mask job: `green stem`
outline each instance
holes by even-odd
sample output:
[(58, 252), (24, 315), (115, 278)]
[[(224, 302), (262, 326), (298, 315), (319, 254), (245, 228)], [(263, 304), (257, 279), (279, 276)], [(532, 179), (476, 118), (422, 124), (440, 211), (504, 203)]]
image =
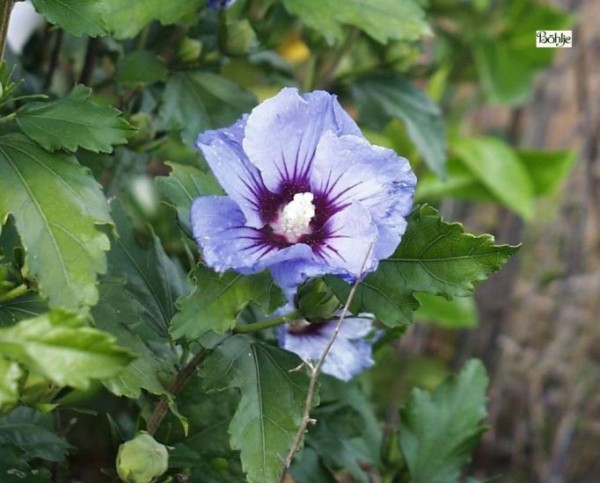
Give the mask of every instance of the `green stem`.
[(1, 0), (0, 13), (0, 63), (3, 61), (6, 41), (11, 12), (14, 4), (14, 0)]
[(18, 286), (9, 291), (3, 295), (0, 296), (0, 303), (4, 303), (25, 294), (28, 290), (28, 287), (24, 284), (22, 284)]
[(253, 324), (245, 325), (238, 326), (233, 329), (233, 332), (239, 334), (245, 334), (259, 331), (268, 328), (275, 327), (284, 323), (298, 318), (300, 315), (297, 311), (293, 311), (293, 312), (277, 318), (269, 320), (258, 322)]

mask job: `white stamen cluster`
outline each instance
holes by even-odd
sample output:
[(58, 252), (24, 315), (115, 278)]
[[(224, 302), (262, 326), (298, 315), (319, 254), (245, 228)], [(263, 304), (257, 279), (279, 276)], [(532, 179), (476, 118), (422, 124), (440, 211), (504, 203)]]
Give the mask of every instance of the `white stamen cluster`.
[(315, 215), (315, 207), (313, 203), (314, 196), (311, 192), (295, 193), (293, 200), (286, 205), (281, 212), (279, 220), (279, 226), (283, 233), (291, 241), (295, 241), (302, 235), (310, 233), (309, 225), (311, 220)]

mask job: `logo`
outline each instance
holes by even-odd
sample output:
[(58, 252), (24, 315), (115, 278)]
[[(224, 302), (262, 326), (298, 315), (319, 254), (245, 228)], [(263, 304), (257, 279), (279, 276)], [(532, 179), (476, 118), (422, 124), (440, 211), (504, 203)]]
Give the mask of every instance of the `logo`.
[(536, 33), (536, 48), (571, 48), (572, 46), (573, 38), (572, 31), (569, 30), (555, 31), (538, 30)]

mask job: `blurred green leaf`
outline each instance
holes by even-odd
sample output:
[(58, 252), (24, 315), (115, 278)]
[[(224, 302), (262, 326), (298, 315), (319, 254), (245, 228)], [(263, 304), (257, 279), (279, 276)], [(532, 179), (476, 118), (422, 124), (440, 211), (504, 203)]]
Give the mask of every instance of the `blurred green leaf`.
[(342, 7), (337, 0), (283, 0), (284, 6), (292, 15), (296, 15), (308, 26), (322, 34), (329, 44), (342, 40), (344, 36), (343, 25), (350, 25), (361, 29), (374, 39), (381, 43), (386, 43), (390, 40), (406, 40), (413, 41), (430, 32), (421, 3), (413, 0), (407, 0), (400, 2), (393, 0), (346, 0)]
[[(366, 276), (359, 285), (351, 306), (352, 313), (367, 312), (374, 313), (379, 320), (391, 327), (408, 324), (412, 321), (412, 312), (418, 308), (418, 302), (413, 293), (422, 292), (449, 298), (473, 294), (474, 283), (484, 280), (502, 267), (518, 248), (506, 245), (494, 245), (492, 235), (476, 236), (466, 233), (460, 223), (445, 223), (431, 206), (423, 205), (410, 216), (407, 229), (397, 250), (390, 258), (381, 261), (378, 270)], [(327, 276), (325, 280), (341, 300), (346, 300), (350, 290), (350, 285), (333, 276)]]
[(533, 184), (533, 188), (536, 196), (543, 196), (555, 193), (568, 176), (573, 165), (577, 158), (576, 153), (572, 151), (560, 151), (554, 152), (538, 150), (518, 150), (517, 154), (526, 169)]
[(183, 337), (190, 339), (196, 339), (207, 332), (212, 331), (221, 335), (235, 326), (238, 313), (250, 302), (257, 304), (263, 314), (268, 314), (285, 303), (281, 290), (276, 286), (267, 272), (251, 275), (242, 275), (229, 270), (223, 274), (218, 274), (206, 267), (200, 265), (192, 272), (191, 277), (195, 285), (194, 291), (189, 295), (178, 299), (176, 304), (179, 311), (175, 316), (172, 323), (171, 334), (175, 339)]
[(405, 78), (398, 76), (377, 76), (364, 78), (351, 85), (350, 89), (357, 104), (362, 121), (376, 129), (383, 129), (388, 122), (393, 119), (399, 119), (405, 123), (409, 135), (428, 166), (438, 177), (445, 177), (446, 145), (443, 123), (440, 110), (424, 93)]
[(166, 66), (157, 56), (150, 52), (145, 50), (138, 50), (127, 54), (121, 58), (117, 66), (117, 77), (119, 81), (125, 85), (134, 86), (143, 86), (152, 84), (161, 81), (166, 81), (168, 76), (168, 70)]
[(449, 483), (458, 481), (461, 467), (469, 460), (470, 452), (485, 430), (480, 422), (486, 415), (486, 389), (488, 381), (483, 365), (478, 360), (470, 360), (458, 376), (452, 376), (430, 394), (420, 389), (414, 389), (407, 404), (401, 411), (400, 445), (412, 479), (413, 483)]
[(62, 462), (69, 447), (66, 441), (51, 431), (51, 421), (49, 417), (32, 408), (26, 407), (19, 407), (0, 419), (0, 455), (8, 452), (11, 446), (19, 449), (21, 462), (38, 458), (53, 462)]
[(243, 336), (234, 336), (229, 338), (214, 351), (204, 364), (204, 370), (206, 386), (209, 390), (222, 390), (232, 386), (241, 389), (241, 400), (229, 427), (232, 448), (240, 450), (243, 468), (250, 483), (259, 483), (277, 481), (282, 469), (282, 458), (286, 457), (301, 421), (308, 387), (308, 377), (304, 371), (295, 370), (302, 362), (295, 354), (255, 341)]
[(32, 0), (35, 9), (51, 23), (56, 24), (71, 34), (77, 36), (85, 35), (93, 37), (106, 34), (103, 16), (106, 10), (106, 5), (105, 0)]
[(106, 270), (105, 252), (110, 248), (108, 237), (96, 229), (98, 225), (112, 224), (106, 200), (99, 186), (87, 169), (78, 165), (74, 158), (55, 153), (48, 153), (23, 135), (14, 133), (0, 137), (0, 221), (5, 222), (10, 213), (14, 216), (16, 226), (26, 251), (26, 262), (29, 274), (38, 278), (41, 296), (47, 296), (51, 307), (61, 306), (73, 310), (84, 310), (97, 302), (96, 275)]
[(534, 198), (535, 194), (533, 184), (528, 172), (521, 162), (516, 152), (507, 144), (497, 139), (488, 137), (480, 137), (476, 138), (463, 138), (455, 140), (452, 144), (451, 148), (458, 158), (481, 183), (503, 204), (526, 219), (530, 219), (533, 213)]
[(175, 3), (161, 0), (101, 0), (105, 7), (103, 17), (107, 30), (119, 39), (123, 39), (135, 37), (147, 24), (154, 20), (158, 20), (164, 25), (173, 24), (187, 16), (195, 13), (204, 4), (206, 0), (179, 0)]
[(0, 327), (11, 325), (23, 319), (30, 318), (48, 311), (48, 303), (44, 300), (35, 292), (29, 292), (22, 296), (5, 301), (0, 304)]
[(114, 144), (123, 144), (127, 142), (127, 138), (133, 134), (134, 130), (125, 120), (119, 117), (120, 111), (110, 106), (99, 105), (89, 100), (91, 89), (82, 85), (76, 85), (68, 95), (55, 101), (47, 102), (29, 102), (16, 112), (17, 122), (25, 134), (40, 145), (49, 150), (64, 148), (71, 151), (76, 151), (78, 147), (82, 147), (93, 152), (112, 152)]
[(223, 127), (236, 121), (242, 114), (250, 111), (256, 104), (256, 99), (253, 94), (243, 90), (223, 77), (211, 73), (196, 71), (180, 72), (173, 74), (167, 83), (163, 96), (163, 103), (160, 110), (160, 116), (170, 130), (181, 130), (183, 139), (188, 145), (193, 146), (199, 133), (208, 129)]
[(17, 363), (0, 357), (0, 415), (3, 408), (17, 403), (19, 396), (19, 381), (23, 372)]
[(119, 347), (112, 336), (93, 328), (84, 326), (82, 318), (56, 311), (30, 319), (24, 320), (11, 327), (0, 329), (0, 354), (20, 362), (34, 372), (38, 373), (62, 386), (70, 386), (84, 390), (88, 387), (91, 379), (99, 379), (113, 376), (127, 366), (134, 358), (129, 352)]
[(112, 213), (119, 235), (108, 255), (111, 275), (126, 280), (126, 289), (139, 303), (143, 309), (142, 317), (161, 337), (166, 337), (169, 324), (175, 312), (175, 299), (187, 291), (185, 280), (179, 269), (165, 252), (158, 237), (154, 235), (148, 247), (142, 247), (136, 239), (135, 231), (131, 221), (119, 201), (114, 199), (111, 203)]
[(422, 293), (416, 293), (415, 298), (419, 301), (420, 306), (415, 313), (416, 320), (424, 320), (439, 326), (450, 328), (456, 328), (475, 327), (477, 324), (477, 316), (475, 302), (473, 297), (456, 297), (451, 300), (438, 296)]

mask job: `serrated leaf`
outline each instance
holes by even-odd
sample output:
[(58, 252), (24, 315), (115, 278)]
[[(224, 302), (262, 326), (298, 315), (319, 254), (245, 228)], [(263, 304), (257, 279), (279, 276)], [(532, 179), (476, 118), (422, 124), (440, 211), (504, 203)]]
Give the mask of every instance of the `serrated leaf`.
[(0, 327), (11, 325), (21, 320), (34, 317), (48, 311), (48, 302), (39, 297), (38, 293), (30, 292), (22, 296), (5, 301), (0, 304)]
[(51, 23), (56, 24), (71, 34), (77, 36), (85, 35), (93, 37), (106, 34), (106, 31), (102, 17), (106, 10), (106, 6), (104, 0), (32, 0), (35, 9)]
[(135, 297), (144, 309), (143, 318), (160, 336), (166, 337), (169, 324), (175, 312), (175, 299), (188, 290), (178, 268), (165, 252), (159, 239), (154, 235), (150, 246), (144, 248), (138, 244), (131, 222), (120, 203), (116, 200), (111, 202), (111, 208), (119, 236), (113, 243), (113, 247), (108, 255), (111, 275), (125, 279), (128, 292)]
[[(352, 313), (367, 312), (374, 313), (379, 320), (391, 327), (411, 323), (412, 312), (418, 308), (418, 303), (412, 292), (422, 292), (449, 298), (473, 294), (475, 283), (483, 280), (502, 267), (519, 248), (506, 245), (494, 245), (492, 235), (475, 236), (464, 232), (461, 224), (443, 222), (434, 208), (424, 205), (410, 216), (407, 229), (400, 245), (392, 256), (380, 262), (378, 269), (366, 277), (359, 285), (351, 306)], [(346, 300), (351, 287), (336, 277), (328, 276), (326, 282), (341, 300)]]
[(459, 375), (450, 377), (431, 394), (419, 389), (414, 389), (407, 404), (401, 411), (400, 445), (412, 479), (413, 483), (450, 483), (458, 481), (461, 467), (468, 461), (471, 451), (485, 429), (480, 423), (486, 414), (486, 389), (488, 381), (483, 365), (478, 360), (470, 360)]
[(430, 169), (439, 177), (445, 177), (446, 145), (444, 127), (440, 109), (429, 99), (425, 93), (406, 79), (400, 76), (373, 76), (359, 80), (351, 86), (351, 91), (359, 109), (361, 120), (376, 129), (382, 129), (391, 119), (400, 119), (406, 126), (409, 136)]
[(211, 128), (223, 127), (232, 123), (240, 117), (242, 113), (249, 112), (256, 104), (256, 99), (253, 94), (243, 90), (232, 82), (220, 76), (211, 73), (196, 71), (190, 72), (179, 72), (173, 75), (167, 83), (163, 96), (163, 103), (160, 110), (160, 116), (169, 129), (182, 130), (182, 138), (189, 146), (193, 146), (199, 133)]
[(232, 448), (240, 450), (243, 468), (250, 483), (260, 483), (277, 481), (282, 469), (282, 460), (287, 454), (301, 421), (308, 385), (308, 376), (302, 371), (294, 370), (301, 364), (301, 360), (294, 354), (262, 343), (256, 342), (244, 336), (234, 336), (229, 338), (214, 351), (204, 364), (204, 371), (207, 388), (217, 390), (233, 386), (239, 388), (241, 393), (241, 400), (229, 427)]
[(63, 148), (73, 152), (81, 147), (94, 152), (102, 152), (109, 153), (113, 151), (113, 145), (123, 144), (127, 142), (127, 138), (133, 134), (134, 130), (124, 119), (120, 118), (120, 111), (110, 106), (105, 106), (94, 103), (88, 99), (92, 92), (90, 88), (82, 85), (76, 85), (70, 93), (64, 97), (54, 101), (46, 102), (31, 102), (26, 104), (16, 112), (16, 121), (26, 135), (46, 149), (51, 150)]
[(532, 182), (527, 171), (520, 161), (515, 151), (508, 145), (498, 139), (487, 137), (480, 137), (476, 138), (464, 138), (453, 140), (452, 149), (458, 158), (476, 178), (483, 185), (503, 204), (526, 219), (530, 219), (533, 213), (534, 192)]
[(105, 7), (103, 18), (107, 30), (119, 39), (133, 38), (148, 24), (154, 20), (158, 20), (164, 25), (175, 23), (184, 17), (194, 13), (203, 5), (205, 0), (179, 0), (175, 2), (166, 2), (162, 0), (102, 0)]
[(190, 339), (195, 339), (210, 331), (221, 335), (235, 326), (238, 313), (250, 302), (256, 303), (264, 314), (268, 314), (285, 303), (282, 292), (267, 272), (251, 275), (243, 275), (230, 271), (220, 275), (205, 266), (198, 266), (192, 273), (191, 277), (195, 284), (195, 289), (190, 295), (178, 299), (176, 304), (179, 311), (174, 317), (171, 328), (171, 335), (177, 339), (183, 337)]
[(18, 361), (30, 370), (47, 378), (62, 386), (70, 386), (82, 389), (87, 388), (91, 379), (99, 379), (113, 376), (126, 367), (134, 358), (129, 352), (119, 347), (112, 336), (93, 328), (84, 326), (82, 319), (62, 312), (53, 312), (30, 319), (24, 320), (13, 326), (0, 329), (0, 355)]
[(402, 40), (413, 41), (430, 32), (429, 27), (425, 19), (425, 14), (420, 4), (412, 0), (406, 0), (401, 2), (393, 0), (346, 0), (341, 8), (338, 0), (283, 0), (284, 7), (292, 14), (299, 17), (305, 24), (321, 33), (330, 44), (343, 39), (344, 35), (343, 25), (351, 25), (357, 27), (379, 42), (384, 43), (390, 40)]
[(187, 227), (191, 234), (190, 217), (190, 208), (191, 204), (196, 197), (203, 195), (219, 195), (224, 194), (215, 177), (192, 166), (166, 162), (166, 164), (171, 167), (171, 171), (168, 177), (156, 177), (155, 181), (158, 189), (171, 205), (176, 209), (179, 221)]
[(18, 383), (22, 373), (20, 366), (15, 362), (0, 357), (0, 414), (3, 407), (9, 406), (18, 402), (19, 396), (19, 390)]
[(117, 76), (120, 82), (126, 85), (131, 85), (135, 86), (142, 85), (149, 85), (159, 81), (166, 81), (168, 76), (168, 70), (166, 66), (157, 56), (150, 52), (145, 50), (138, 50), (125, 55), (119, 62), (117, 68)]
[(98, 301), (98, 293), (95, 285), (97, 273), (103, 273), (106, 268), (105, 252), (110, 248), (108, 237), (97, 229), (97, 225), (112, 224), (106, 200), (99, 186), (87, 169), (79, 166), (74, 158), (55, 153), (49, 153), (21, 134), (8, 134), (0, 137), (0, 222), (5, 223), (8, 215), (12, 214), (26, 253), (26, 263), (29, 274), (38, 279), (42, 296), (48, 297), (50, 306), (84, 311)]
[(147, 334), (142, 316), (144, 309), (138, 301), (125, 288), (125, 282), (118, 280), (104, 280), (100, 285), (100, 301), (91, 311), (98, 328), (115, 336), (119, 345), (135, 354), (136, 358), (125, 369), (114, 376), (102, 381), (108, 390), (118, 396), (123, 396), (136, 400), (141, 394), (142, 389), (157, 395), (167, 394), (167, 390), (159, 378), (161, 372), (166, 380), (173, 368), (171, 363), (149, 348), (148, 343), (157, 344), (151, 334)]

